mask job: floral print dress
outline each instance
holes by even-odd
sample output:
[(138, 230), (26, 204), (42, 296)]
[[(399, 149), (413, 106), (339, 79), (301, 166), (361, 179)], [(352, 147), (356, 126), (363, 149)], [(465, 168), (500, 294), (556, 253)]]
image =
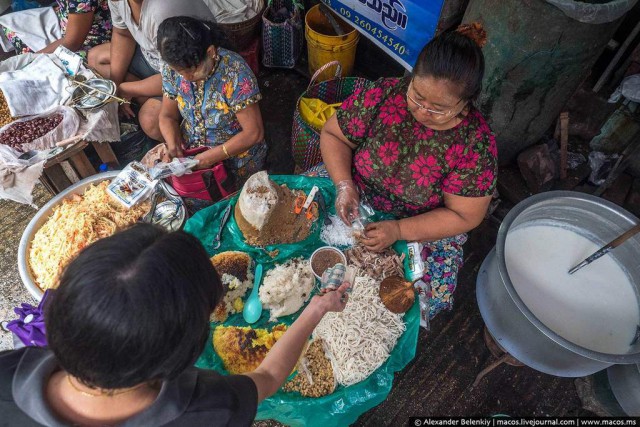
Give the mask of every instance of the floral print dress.
[[(55, 10), (58, 17), (63, 36), (66, 32), (69, 14), (80, 14), (93, 12), (94, 16), (92, 25), (83, 45), (78, 53), (86, 60), (87, 51), (93, 47), (110, 41), (112, 28), (110, 11), (108, 5), (108, 0), (56, 0)], [(12, 44), (18, 54), (32, 52), (32, 50), (12, 31), (3, 27), (5, 35)]]
[[(184, 79), (181, 75), (165, 65), (162, 72), (164, 96), (177, 101), (180, 113), (183, 119), (182, 128), (187, 148), (192, 148), (204, 146), (213, 147), (223, 144), (242, 130), (236, 116), (237, 112), (259, 101), (261, 97), (257, 81), (252, 71), (241, 56), (229, 50), (218, 48), (219, 62), (213, 74), (206, 81), (194, 83)], [(267, 152), (266, 142), (262, 142), (253, 146), (247, 151), (224, 161), (226, 169), (238, 177), (238, 187), (250, 176), (263, 168)]]
[[(495, 189), (497, 173), (497, 151), (495, 138), (480, 112), (473, 108), (455, 128), (441, 131), (431, 129), (416, 121), (408, 108), (406, 96), (409, 78), (384, 78), (355, 93), (345, 101), (336, 113), (339, 125), (345, 137), (357, 146), (353, 155), (352, 175), (362, 197), (377, 210), (392, 214), (399, 218), (413, 217), (444, 205), (444, 193), (470, 197), (491, 196)], [(451, 309), (458, 271), (463, 261), (462, 246), (467, 236), (463, 234), (432, 242), (423, 242), (422, 258), (425, 262), (426, 272), (422, 280), (430, 287), (428, 317), (432, 318), (443, 309)]]

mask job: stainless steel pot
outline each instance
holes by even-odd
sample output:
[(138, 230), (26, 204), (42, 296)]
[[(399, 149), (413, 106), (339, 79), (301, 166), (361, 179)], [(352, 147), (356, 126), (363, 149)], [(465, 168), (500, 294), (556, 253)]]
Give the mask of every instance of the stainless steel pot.
[[(28, 255), (31, 243), (35, 234), (49, 217), (53, 211), (53, 208), (59, 204), (64, 200), (75, 194), (83, 194), (90, 185), (99, 183), (106, 180), (111, 180), (117, 176), (120, 171), (108, 171), (91, 176), (80, 181), (66, 189), (54, 197), (39, 210), (29, 223), (23, 233), (20, 242), (18, 250), (18, 263), (19, 273), (22, 281), (29, 293), (38, 301), (42, 298), (43, 292), (35, 282), (28, 263)], [(180, 209), (179, 222), (178, 219), (169, 225), (178, 229), (183, 225), (186, 220), (186, 210), (184, 204)]]
[[(582, 234), (598, 244), (603, 245), (638, 222), (638, 218), (621, 208), (605, 200), (582, 193), (557, 191), (535, 195), (518, 204), (505, 218), (499, 230), (496, 245), (483, 262), (477, 280), (477, 298), (481, 314), (490, 332), (502, 347), (521, 362), (541, 372), (562, 377), (578, 377), (592, 374), (615, 364), (630, 364), (640, 362), (640, 344), (633, 345), (627, 354), (610, 354), (598, 352), (579, 346), (558, 335), (539, 320), (522, 301), (509, 277), (505, 260), (505, 243), (508, 232), (529, 222), (558, 222)], [(610, 253), (625, 269), (636, 289), (636, 296), (640, 302), (640, 239), (637, 235)]]
[(607, 373), (610, 386), (616, 399), (624, 411), (629, 416), (640, 417), (640, 365), (634, 364), (630, 365), (614, 365), (607, 370)]

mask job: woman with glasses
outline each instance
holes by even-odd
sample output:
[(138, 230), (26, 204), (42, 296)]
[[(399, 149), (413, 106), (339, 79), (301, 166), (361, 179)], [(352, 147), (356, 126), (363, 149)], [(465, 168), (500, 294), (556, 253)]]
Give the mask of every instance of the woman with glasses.
[(473, 100), (479, 95), (484, 71), (484, 59), (478, 41), (484, 37), (475, 26), (467, 26), (463, 31), (441, 34), (430, 41), (422, 50), (410, 78), (383, 78), (347, 99), (333, 117), (328, 120), (321, 133), (320, 144), (325, 168), (337, 188), (336, 211), (346, 224), (358, 216), (360, 200), (366, 201), (377, 210), (393, 214), (398, 219), (368, 224), (363, 242), (369, 250), (380, 251), (398, 240), (416, 241), (424, 243), (422, 254), (426, 270), (423, 280), (426, 284), (422, 297), (429, 300), (429, 318), (443, 309), (451, 309), (458, 270), (462, 263), (462, 245), (466, 239), (466, 233), (480, 224), (486, 213), (496, 184), (497, 154), (495, 139), (485, 119), (473, 105)]

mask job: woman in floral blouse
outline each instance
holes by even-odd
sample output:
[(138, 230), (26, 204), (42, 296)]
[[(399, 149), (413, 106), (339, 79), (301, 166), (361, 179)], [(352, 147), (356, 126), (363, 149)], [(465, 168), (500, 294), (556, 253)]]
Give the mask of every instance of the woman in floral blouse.
[[(109, 41), (111, 37), (111, 17), (108, 5), (108, 0), (56, 0), (54, 8), (61, 28), (62, 38), (51, 43), (38, 52), (43, 53), (53, 53), (57, 47), (61, 45), (72, 51), (77, 51), (84, 59), (89, 49)], [(10, 29), (3, 27), (2, 29), (18, 54), (34, 51), (28, 46)]]
[(265, 143), (261, 114), (257, 103), (261, 98), (256, 78), (242, 57), (235, 53), (220, 47), (214, 24), (187, 17), (176, 17), (165, 20), (160, 26), (158, 32), (158, 48), (163, 59), (167, 64), (162, 72), (164, 97), (160, 117), (160, 127), (171, 157), (183, 157), (183, 149), (205, 146), (210, 148), (196, 156), (200, 168), (206, 168), (223, 161), (227, 171), (238, 177), (237, 184), (241, 185), (250, 175), (262, 169), (266, 156), (267, 148)]
[[(429, 300), (429, 318), (443, 309), (451, 309), (458, 270), (462, 263), (462, 245), (466, 239), (465, 233), (479, 225), (486, 214), (496, 183), (497, 155), (495, 138), (481, 113), (473, 107), (472, 102), (479, 94), (484, 70), (484, 59), (479, 45), (467, 35), (456, 32), (439, 35), (422, 49), (411, 77), (381, 79), (347, 99), (338, 111), (324, 126), (320, 141), (325, 167), (337, 190), (336, 211), (347, 224), (357, 215), (361, 197), (377, 210), (393, 214), (398, 219), (369, 224), (363, 242), (369, 250), (379, 251), (399, 240), (424, 242), (423, 258), (427, 270), (423, 280), (428, 286), (423, 297)], [(428, 313), (423, 312), (424, 322)]]

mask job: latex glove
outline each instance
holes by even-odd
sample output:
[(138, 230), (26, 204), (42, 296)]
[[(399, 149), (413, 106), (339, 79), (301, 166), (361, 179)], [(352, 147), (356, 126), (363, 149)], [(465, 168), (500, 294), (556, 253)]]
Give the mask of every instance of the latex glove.
[(374, 252), (379, 252), (392, 245), (400, 238), (400, 229), (398, 221), (394, 220), (390, 220), (388, 221), (384, 221), (368, 224), (365, 228), (365, 233), (362, 237), (361, 241), (368, 250)]
[(346, 225), (351, 226), (353, 220), (359, 217), (359, 206), (360, 198), (355, 184), (350, 180), (343, 180), (336, 184), (336, 194), (335, 207), (337, 215), (339, 216)]

